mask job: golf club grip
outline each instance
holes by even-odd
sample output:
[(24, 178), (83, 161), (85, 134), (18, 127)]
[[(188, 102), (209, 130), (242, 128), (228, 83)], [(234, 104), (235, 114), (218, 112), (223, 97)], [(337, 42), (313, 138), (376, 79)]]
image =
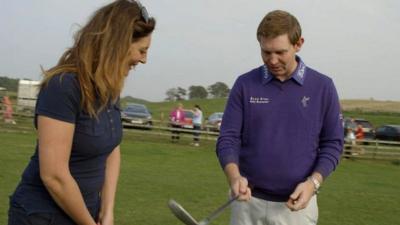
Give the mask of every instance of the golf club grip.
[(229, 200), (217, 209), (212, 213), (204, 220), (209, 221), (213, 220), (216, 217), (228, 206), (233, 202), (239, 198), (239, 195), (238, 195), (234, 197)]

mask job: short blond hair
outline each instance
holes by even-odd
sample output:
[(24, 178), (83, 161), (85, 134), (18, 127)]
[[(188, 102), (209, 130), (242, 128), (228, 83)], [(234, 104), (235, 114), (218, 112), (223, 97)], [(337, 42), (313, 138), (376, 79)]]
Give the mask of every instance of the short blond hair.
[(289, 39), (292, 45), (297, 43), (301, 37), (302, 32), (301, 27), (297, 19), (291, 14), (285, 11), (281, 10), (276, 10), (270, 12), (263, 18), (258, 27), (257, 32), (257, 39), (259, 42), (261, 37), (268, 38), (274, 38), (281, 35), (288, 34)]

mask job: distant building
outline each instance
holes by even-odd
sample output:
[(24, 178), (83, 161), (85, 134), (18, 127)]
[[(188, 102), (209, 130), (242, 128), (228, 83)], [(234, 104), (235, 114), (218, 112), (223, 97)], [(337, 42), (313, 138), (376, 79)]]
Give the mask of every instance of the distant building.
[(39, 91), (40, 81), (25, 80), (21, 79), (20, 78), (18, 85), (17, 103), (19, 109), (32, 109), (34, 108), (36, 103), (37, 97)]

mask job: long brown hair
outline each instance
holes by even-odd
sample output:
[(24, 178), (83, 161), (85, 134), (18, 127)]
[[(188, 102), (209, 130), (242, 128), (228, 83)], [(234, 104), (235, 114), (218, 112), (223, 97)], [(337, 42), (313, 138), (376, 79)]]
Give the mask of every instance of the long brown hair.
[(118, 0), (97, 10), (90, 19), (88, 23), (79, 30), (74, 37), (75, 41), (73, 47), (69, 48), (60, 58), (57, 65), (47, 71), (43, 71), (44, 77), (41, 87), (43, 88), (54, 75), (71, 72), (76, 74), (79, 82), (82, 97), (81, 102), (82, 109), (94, 118), (110, 101), (116, 102), (122, 90), (126, 74), (126, 69), (128, 65), (127, 55), (129, 54), (129, 48), (131, 43), (136, 41), (151, 34), (155, 27), (155, 19), (146, 17), (149, 15), (142, 10), (146, 10), (141, 4), (133, 0)]

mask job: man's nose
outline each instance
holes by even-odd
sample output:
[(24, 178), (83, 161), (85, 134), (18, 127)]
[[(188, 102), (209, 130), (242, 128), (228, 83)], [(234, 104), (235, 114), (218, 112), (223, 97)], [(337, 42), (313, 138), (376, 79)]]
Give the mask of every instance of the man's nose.
[(268, 60), (268, 63), (272, 65), (276, 65), (279, 61), (277, 56), (273, 55), (271, 55)]

